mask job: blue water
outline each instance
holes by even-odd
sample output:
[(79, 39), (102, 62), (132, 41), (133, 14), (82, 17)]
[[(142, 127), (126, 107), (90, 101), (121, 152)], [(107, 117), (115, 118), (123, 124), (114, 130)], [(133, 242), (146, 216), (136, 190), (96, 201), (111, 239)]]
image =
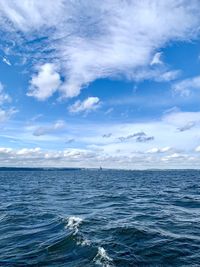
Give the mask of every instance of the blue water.
[(132, 266), (200, 266), (200, 171), (141, 171), (83, 170), (21, 171), (0, 171), (0, 266), (61, 266), (74, 267), (117, 266), (121, 267)]

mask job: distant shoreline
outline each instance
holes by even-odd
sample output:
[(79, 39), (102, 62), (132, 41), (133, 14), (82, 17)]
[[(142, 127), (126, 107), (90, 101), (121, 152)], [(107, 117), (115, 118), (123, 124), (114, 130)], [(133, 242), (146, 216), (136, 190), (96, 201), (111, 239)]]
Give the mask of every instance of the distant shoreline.
[(75, 171), (88, 170), (109, 171), (138, 171), (136, 172), (143, 171), (162, 171), (160, 172), (169, 171), (200, 171), (200, 169), (191, 168), (185, 169), (172, 169), (174, 168), (168, 169), (129, 169), (123, 169), (105, 168), (100, 169), (98, 168), (93, 168), (69, 167), (0, 167), (0, 171)]

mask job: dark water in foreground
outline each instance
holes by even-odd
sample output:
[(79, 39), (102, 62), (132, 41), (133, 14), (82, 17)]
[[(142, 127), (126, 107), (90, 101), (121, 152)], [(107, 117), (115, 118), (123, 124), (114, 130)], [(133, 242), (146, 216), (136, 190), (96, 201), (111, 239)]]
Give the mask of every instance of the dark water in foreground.
[(0, 171), (0, 266), (65, 266), (69, 267), (116, 266), (124, 267), (129, 266), (200, 266), (200, 171), (101, 171), (93, 170), (55, 171)]

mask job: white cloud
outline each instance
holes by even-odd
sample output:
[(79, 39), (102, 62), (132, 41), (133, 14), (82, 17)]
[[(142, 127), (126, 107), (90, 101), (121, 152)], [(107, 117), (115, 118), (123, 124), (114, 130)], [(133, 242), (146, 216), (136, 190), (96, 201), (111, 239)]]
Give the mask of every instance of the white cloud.
[(10, 119), (11, 116), (17, 112), (18, 111), (13, 108), (7, 109), (1, 109), (0, 107), (0, 123), (3, 122), (8, 121), (6, 120)]
[(196, 152), (200, 152), (200, 146), (197, 146), (195, 150)]
[[(178, 131), (183, 132), (189, 130), (194, 127), (196, 126), (197, 122), (197, 120), (196, 122), (192, 121), (187, 122), (185, 125), (184, 125), (180, 127), (178, 127)], [(200, 122), (200, 118), (199, 121), (198, 122)]]
[(187, 112), (177, 111), (173, 111), (164, 115), (163, 118), (164, 121), (177, 127), (179, 131), (183, 131), (189, 129), (190, 129), (200, 122), (200, 112)]
[(73, 105), (69, 107), (69, 111), (72, 113), (87, 112), (97, 109), (99, 107), (100, 99), (97, 97), (88, 97), (88, 98), (81, 102), (80, 100), (76, 101)]
[[(148, 72), (153, 55), (172, 40), (190, 40), (196, 36), (199, 28), (200, 16), (200, 6), (198, 1), (194, 1), (180, 0), (176, 1), (172, 0), (161, 1), (157, 0), (125, 1), (115, 0), (98, 2), (94, 0), (77, 1), (49, 0), (43, 1), (17, 0), (13, 1), (9, 0), (0, 0), (0, 24), (2, 32), (7, 31), (7, 35), (1, 34), (2, 38), (8, 38), (8, 31), (11, 35), (10, 39), (14, 40), (17, 45), (25, 45), (24, 53), (28, 55), (37, 50), (34, 58), (33, 64), (43, 64), (44, 62), (53, 62), (58, 65), (64, 80), (59, 89), (60, 81), (60, 77), (56, 70), (49, 71), (51, 75), (39, 75), (32, 78), (30, 95), (42, 100), (52, 95), (58, 88), (65, 97), (73, 97), (79, 94), (80, 90), (96, 79), (108, 77), (124, 77), (128, 79), (136, 79), (141, 68), (148, 67), (142, 77), (151, 77)], [(171, 79), (172, 72), (164, 75), (165, 80)], [(47, 76), (52, 78), (49, 84)], [(42, 37), (48, 38), (41, 38), (39, 43), (36, 39)], [(157, 54), (157, 64), (159, 61), (159, 54)], [(32, 40), (36, 40), (35, 44)]]
[(164, 64), (163, 63), (161, 59), (162, 53), (163, 52), (157, 52), (153, 57), (152, 62), (151, 60), (150, 65)]
[(164, 81), (162, 82), (167, 82), (172, 81), (178, 78), (181, 73), (181, 71), (179, 70), (171, 70), (173, 71), (168, 71), (160, 73), (160, 74), (155, 77), (155, 80), (160, 82)]
[(59, 130), (64, 129), (66, 126), (65, 122), (61, 120), (58, 121), (52, 125), (45, 126), (41, 126), (35, 129), (33, 133), (34, 136), (40, 136), (50, 134), (58, 131)]
[(12, 152), (12, 148), (8, 148), (0, 147), (0, 154), (7, 154), (11, 152)]
[(11, 100), (12, 100), (10, 96), (4, 92), (4, 87), (2, 83), (0, 81), (0, 106), (4, 105), (3, 104), (11, 102)]
[(189, 155), (186, 155), (178, 153), (175, 153), (168, 155), (160, 159), (163, 161), (168, 161), (176, 159), (177, 160), (183, 160), (185, 157), (187, 160), (188, 156)]
[(158, 82), (169, 82), (175, 80), (180, 76), (181, 72), (180, 70), (168, 70), (165, 65), (161, 68), (158, 68), (158, 67), (154, 69), (150, 69), (146, 67), (142, 68), (138, 68), (135, 72), (127, 72), (127, 79), (132, 80), (134, 80), (138, 82), (145, 80), (152, 80)]
[(0, 108), (0, 123), (4, 122), (10, 119), (12, 115), (16, 113), (18, 111), (13, 110), (15, 109), (11, 109), (5, 110)]
[(105, 138), (110, 138), (112, 135), (112, 133), (107, 133), (109, 134), (103, 134), (102, 137)]
[[(65, 166), (63, 167), (75, 166), (79, 167), (85, 163), (90, 161), (95, 155), (92, 151), (83, 149), (78, 149), (52, 150), (43, 150), (39, 147), (31, 148), (22, 148), (16, 149), (5, 147), (0, 147), (0, 157), (1, 163), (4, 163), (5, 165), (16, 166), (20, 163), (20, 166), (36, 167), (39, 166), (52, 166), (52, 162), (54, 167)], [(34, 158), (34, 166), (31, 165)]]
[(146, 152), (149, 153), (154, 153), (152, 154), (157, 153), (163, 153), (168, 152), (173, 149), (171, 147), (167, 147), (159, 148), (155, 147), (150, 149)]
[[(111, 155), (115, 155), (116, 151), (119, 150), (127, 156), (132, 154), (135, 151), (142, 152), (146, 152), (154, 148), (162, 149), (168, 147), (172, 147), (174, 152), (186, 151), (186, 152), (194, 150), (194, 147), (199, 145), (200, 135), (200, 124), (197, 123), (194, 127), (187, 131), (179, 132), (177, 129), (187, 124), (187, 121), (196, 121), (200, 113), (196, 112), (186, 113), (188, 112), (175, 112), (166, 114), (160, 119), (152, 121), (148, 121), (128, 123), (102, 123), (90, 123), (85, 121), (84, 124), (76, 121), (77, 120), (68, 121), (66, 128), (55, 130), (53, 126), (55, 123), (51, 124), (40, 121), (36, 125), (26, 124), (25, 125), (21, 124), (13, 128), (12, 122), (7, 131), (6, 129), (1, 131), (1, 135), (9, 136), (20, 139), (19, 143), (24, 145), (31, 144), (48, 149), (54, 149), (58, 147), (66, 146), (66, 140), (72, 139), (77, 140), (69, 145), (71, 147), (81, 147), (87, 148), (92, 145), (98, 146), (98, 149), (102, 149)], [(154, 139), (148, 142), (144, 142), (146, 138), (144, 140), (140, 138), (136, 142), (136, 138), (140, 137), (140, 135), (146, 137), (154, 137)], [(113, 134), (108, 138), (104, 138), (101, 136), (111, 133)], [(123, 142), (119, 142), (119, 137), (128, 138)], [(131, 138), (134, 133), (141, 133), (136, 136), (131, 139)], [(34, 132), (37, 135), (33, 135)]]
[(107, 115), (113, 112), (114, 110), (114, 108), (110, 108), (105, 111), (105, 115)]
[[(158, 157), (158, 155), (154, 153), (151, 156), (144, 153), (134, 153), (127, 155), (122, 153), (119, 149), (117, 153), (112, 155), (102, 150), (93, 148), (89, 149), (73, 149), (75, 148), (60, 150), (44, 150), (39, 147), (27, 148), (27, 147), (15, 149), (8, 147), (0, 147), (0, 157), (1, 163), (5, 166), (15, 166), (28, 167), (91, 167), (97, 167), (101, 166), (109, 168), (121, 168), (136, 169), (159, 168), (198, 168), (200, 161), (198, 156), (187, 154), (175, 153), (167, 155), (163, 157)], [(34, 166), (32, 164), (34, 159)]]
[(8, 104), (13, 101), (12, 100), (10, 96), (6, 93), (4, 91), (4, 87), (2, 83), (0, 81), (0, 123), (3, 122), (7, 121), (11, 116), (17, 112), (17, 110), (15, 108), (11, 107), (10, 108), (6, 107), (5, 108), (5, 104)]
[(186, 96), (190, 95), (191, 91), (196, 90), (196, 89), (200, 90), (200, 76), (197, 76), (195, 77), (183, 80), (174, 84), (172, 88), (175, 92), (181, 94), (182, 96)]
[(11, 64), (9, 60), (5, 57), (3, 57), (2, 60), (4, 63), (10, 66), (11, 66)]
[(138, 132), (136, 133), (130, 134), (126, 136), (122, 136), (117, 138), (121, 141), (121, 142), (133, 139), (137, 142), (148, 142), (154, 140), (154, 137), (152, 136), (148, 136), (146, 133), (142, 132)]
[[(200, 128), (198, 124), (193, 128), (188, 131), (178, 132), (176, 128), (193, 119), (198, 118), (199, 114), (198, 112), (187, 113), (174, 110), (173, 114), (167, 113), (164, 117), (157, 120), (131, 123), (91, 123), (87, 122), (83, 123), (73, 121), (69, 121), (66, 128), (56, 130), (56, 135), (53, 130), (62, 124), (44, 124), (40, 121), (39, 127), (23, 125), (17, 125), (9, 124), (4, 129), (2, 127), (0, 136), (5, 140), (6, 144), (5, 149), (0, 150), (0, 160), (3, 165), (16, 165), (21, 162), (27, 166), (33, 166), (33, 157), (34, 159), (34, 166), (55, 166), (100, 167), (98, 166), (117, 168), (128, 168), (132, 169), (137, 168), (199, 168), (200, 162), (199, 152)], [(136, 138), (141, 136), (154, 137), (156, 138), (150, 142), (136, 142)], [(17, 142), (19, 148), (10, 150), (10, 145), (14, 138)], [(127, 141), (119, 142), (119, 136), (127, 138)], [(38, 151), (29, 151), (29, 149), (34, 149), (38, 147), (42, 148)], [(38, 136), (32, 135), (37, 128)], [(108, 138), (104, 138), (105, 133)], [(138, 135), (133, 137), (134, 133)]]
[(30, 82), (30, 86), (29, 91), (27, 94), (28, 96), (32, 96), (38, 99), (39, 100), (44, 100), (53, 95), (53, 94), (59, 87), (61, 82), (59, 73), (56, 71), (56, 67), (54, 64), (48, 63), (46, 63), (40, 66), (38, 74), (33, 76)]
[(20, 149), (17, 151), (16, 150), (16, 155), (25, 156), (31, 156), (35, 154), (39, 154), (41, 150), (39, 147), (35, 147), (37, 148), (28, 148), (30, 149), (26, 148)]

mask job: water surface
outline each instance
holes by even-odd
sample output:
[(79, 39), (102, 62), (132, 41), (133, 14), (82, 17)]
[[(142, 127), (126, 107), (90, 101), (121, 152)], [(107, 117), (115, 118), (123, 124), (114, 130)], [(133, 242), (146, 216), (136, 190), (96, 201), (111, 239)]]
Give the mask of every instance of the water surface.
[(106, 267), (113, 266), (125, 267), (144, 266), (200, 266), (200, 171), (138, 171), (88, 170), (16, 170), (8, 171), (0, 171), (0, 266), (46, 266), (89, 267), (102, 266)]

